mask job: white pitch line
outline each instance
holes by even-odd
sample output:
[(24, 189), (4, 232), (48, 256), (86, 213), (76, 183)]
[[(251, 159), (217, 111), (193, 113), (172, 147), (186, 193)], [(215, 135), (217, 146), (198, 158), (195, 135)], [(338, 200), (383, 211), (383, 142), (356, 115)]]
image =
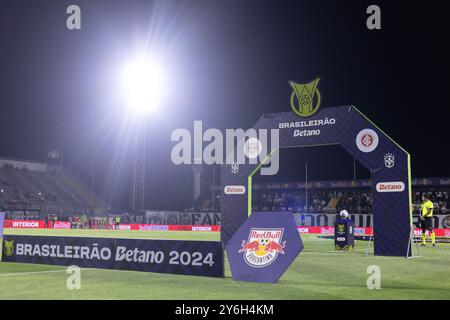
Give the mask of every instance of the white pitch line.
[(0, 274), (0, 276), (10, 276), (23, 275), (40, 274), (53, 273), (62, 272), (66, 272), (66, 270), (64, 269), (62, 270), (49, 270), (45, 271), (27, 272), (10, 273), (6, 273)]

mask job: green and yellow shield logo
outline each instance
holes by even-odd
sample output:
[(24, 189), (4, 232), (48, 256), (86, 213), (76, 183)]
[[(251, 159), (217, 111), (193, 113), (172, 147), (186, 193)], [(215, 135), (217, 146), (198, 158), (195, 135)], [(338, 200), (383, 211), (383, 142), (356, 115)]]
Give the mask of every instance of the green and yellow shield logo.
[(308, 83), (297, 83), (291, 80), (289, 83), (293, 90), (290, 100), (291, 108), (295, 114), (301, 117), (310, 117), (318, 111), (321, 101), (321, 97), (320, 92), (317, 87), (320, 80), (320, 77)]
[(345, 225), (343, 224), (338, 224), (338, 232), (342, 233), (343, 232), (345, 231)]
[(13, 254), (14, 248), (14, 240), (9, 241), (5, 240), (4, 243), (4, 252), (6, 256), (11, 256)]

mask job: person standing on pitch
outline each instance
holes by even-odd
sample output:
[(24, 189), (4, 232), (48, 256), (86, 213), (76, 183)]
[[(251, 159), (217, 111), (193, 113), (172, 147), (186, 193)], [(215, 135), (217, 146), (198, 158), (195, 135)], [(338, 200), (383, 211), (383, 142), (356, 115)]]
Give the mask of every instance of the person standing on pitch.
[(433, 207), (433, 203), (430, 200), (426, 194), (424, 194), (423, 197), (423, 202), (421, 206), (421, 211), (420, 216), (422, 232), (422, 246), (426, 246), (426, 230), (429, 230), (430, 232), (433, 247), (434, 246), (436, 246), (436, 239), (434, 231), (432, 225)]
[(116, 215), (115, 218), (115, 229), (119, 229), (120, 221), (121, 220), (119, 215)]
[(57, 218), (56, 213), (53, 214), (53, 218), (52, 221), (53, 219), (52, 228), (55, 228), (56, 222), (57, 222)]
[(51, 214), (46, 214), (45, 217), (45, 221), (44, 228), (49, 228), (49, 215)]

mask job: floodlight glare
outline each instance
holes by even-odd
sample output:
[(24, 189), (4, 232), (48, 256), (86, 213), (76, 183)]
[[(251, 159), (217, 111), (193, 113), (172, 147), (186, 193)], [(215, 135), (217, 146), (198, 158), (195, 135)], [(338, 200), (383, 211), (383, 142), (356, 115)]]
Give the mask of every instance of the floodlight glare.
[(139, 60), (132, 61), (125, 65), (123, 72), (123, 82), (124, 94), (127, 106), (132, 112), (140, 115), (155, 111), (158, 108), (164, 93), (164, 76), (159, 66), (150, 60), (148, 59), (137, 59)]

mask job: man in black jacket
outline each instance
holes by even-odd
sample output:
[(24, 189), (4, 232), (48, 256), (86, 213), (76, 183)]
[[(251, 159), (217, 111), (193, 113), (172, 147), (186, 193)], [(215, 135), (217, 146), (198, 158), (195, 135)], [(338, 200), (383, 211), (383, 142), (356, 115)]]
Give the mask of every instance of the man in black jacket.
[(44, 228), (49, 228), (49, 214), (46, 214), (44, 218), (45, 221)]

